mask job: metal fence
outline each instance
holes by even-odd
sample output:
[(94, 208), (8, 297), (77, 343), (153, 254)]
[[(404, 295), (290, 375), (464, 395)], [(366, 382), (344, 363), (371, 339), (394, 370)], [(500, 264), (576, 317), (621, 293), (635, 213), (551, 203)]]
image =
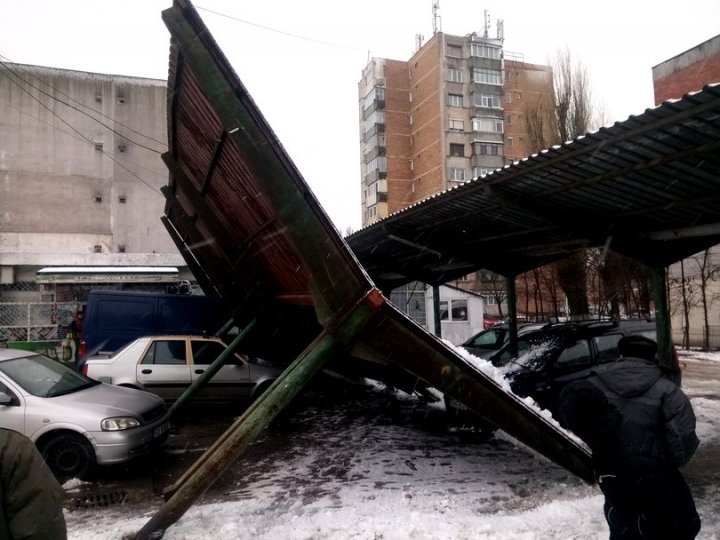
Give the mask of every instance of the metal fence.
[(77, 303), (10, 302), (0, 302), (0, 342), (21, 341), (38, 341), (63, 339), (78, 307)]
[[(704, 342), (705, 332), (705, 327), (691, 327), (689, 333), (689, 345), (692, 347), (702, 347)], [(710, 325), (708, 328), (708, 336), (709, 348), (714, 349), (720, 349), (720, 326), (716, 326)], [(683, 328), (681, 328), (673, 331), (673, 340), (676, 345), (681, 345), (683, 340)]]

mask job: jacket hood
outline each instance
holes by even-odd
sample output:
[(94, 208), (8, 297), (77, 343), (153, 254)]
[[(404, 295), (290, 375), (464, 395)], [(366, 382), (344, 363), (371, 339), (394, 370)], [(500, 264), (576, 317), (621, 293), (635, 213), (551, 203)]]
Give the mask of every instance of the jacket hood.
[(618, 361), (603, 367), (595, 371), (596, 376), (611, 390), (624, 398), (628, 398), (643, 394), (663, 375), (660, 369), (655, 363), (643, 359), (630, 357)]

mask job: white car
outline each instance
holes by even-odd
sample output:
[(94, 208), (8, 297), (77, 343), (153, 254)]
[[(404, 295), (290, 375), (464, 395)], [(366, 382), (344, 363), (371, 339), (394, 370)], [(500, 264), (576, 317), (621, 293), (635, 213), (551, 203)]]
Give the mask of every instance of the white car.
[(123, 462), (145, 453), (162, 443), (168, 437), (169, 417), (165, 403), (155, 395), (133, 389), (113, 387), (88, 378), (57, 361), (34, 352), (0, 348), (0, 427), (16, 431), (28, 436), (37, 446), (50, 468), (61, 481), (73, 477), (84, 477), (98, 464), (103, 465)]
[[(170, 402), (175, 400), (197, 379), (206, 371), (211, 363), (228, 348), (222, 340), (213, 337), (164, 335), (138, 338), (108, 357), (90, 357), (83, 366), (81, 371), (89, 377), (111, 384), (136, 388), (151, 392)], [(255, 360), (251, 360), (239, 354), (234, 354), (193, 398), (196, 402), (235, 403), (254, 399), (268, 387), (280, 374), (282, 370)]]

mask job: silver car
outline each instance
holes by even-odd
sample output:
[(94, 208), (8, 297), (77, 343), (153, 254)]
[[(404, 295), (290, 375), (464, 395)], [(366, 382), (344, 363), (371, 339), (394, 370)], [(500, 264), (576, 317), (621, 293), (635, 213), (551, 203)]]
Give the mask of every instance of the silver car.
[(78, 373), (60, 362), (33, 352), (11, 349), (0, 349), (0, 426), (25, 434), (35, 443), (51, 469), (61, 481), (73, 477), (84, 477), (98, 464), (103, 465), (123, 462), (147, 452), (162, 443), (168, 437), (169, 419), (165, 403), (156, 396), (146, 392), (103, 384)]
[[(106, 383), (142, 389), (156, 394), (169, 402), (176, 400), (191, 384), (202, 375), (219, 355), (227, 350), (227, 346), (220, 338), (195, 336), (149, 336), (136, 339), (109, 357), (92, 357), (87, 359), (81, 371), (89, 377)], [(228, 403), (237, 403), (257, 397), (280, 375), (281, 370), (258, 360), (251, 360), (239, 354), (234, 354), (194, 397), (195, 402)]]

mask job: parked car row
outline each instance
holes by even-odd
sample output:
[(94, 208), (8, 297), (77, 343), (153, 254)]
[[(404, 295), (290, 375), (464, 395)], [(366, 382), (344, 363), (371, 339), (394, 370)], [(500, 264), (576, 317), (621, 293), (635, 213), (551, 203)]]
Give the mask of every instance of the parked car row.
[[(254, 400), (281, 374), (281, 369), (236, 353), (228, 353), (226, 343), (215, 337), (166, 335), (139, 337), (114, 353), (87, 358), (80, 373), (57, 361), (36, 353), (13, 349), (0, 349), (0, 426), (23, 433), (33, 440), (55, 474), (61, 479), (86, 476), (95, 465), (119, 463), (144, 454), (161, 444), (168, 435), (169, 419), (166, 403), (175, 401), (223, 352), (228, 356), (227, 361), (194, 398), (195, 402), (232, 403)], [(555, 398), (567, 379), (594, 366), (620, 358), (617, 345), (622, 336), (636, 334), (656, 339), (654, 321), (628, 320), (523, 325), (518, 332), (517, 350), (513, 350), (508, 342), (508, 325), (499, 325), (474, 336), (462, 346), (472, 353), (475, 347), (496, 366), (504, 369), (513, 392), (522, 397), (531, 397), (542, 407), (552, 410)], [(496, 428), (484, 419), (480, 419), (465, 406), (446, 396), (446, 408), (457, 420), (473, 422), (482, 433), (490, 434)]]
[[(142, 455), (161, 445), (168, 436), (169, 416), (166, 404), (177, 399), (228, 346), (219, 339), (196, 336), (155, 336), (136, 339), (112, 355), (87, 358), (80, 373), (57, 360), (33, 352), (14, 349), (0, 349), (0, 427), (22, 432), (35, 443), (51, 469), (59, 479), (87, 476), (97, 465), (121, 463)], [(246, 403), (261, 394), (282, 372), (279, 368), (232, 353), (227, 362), (194, 398), (194, 402), (227, 403)]]

